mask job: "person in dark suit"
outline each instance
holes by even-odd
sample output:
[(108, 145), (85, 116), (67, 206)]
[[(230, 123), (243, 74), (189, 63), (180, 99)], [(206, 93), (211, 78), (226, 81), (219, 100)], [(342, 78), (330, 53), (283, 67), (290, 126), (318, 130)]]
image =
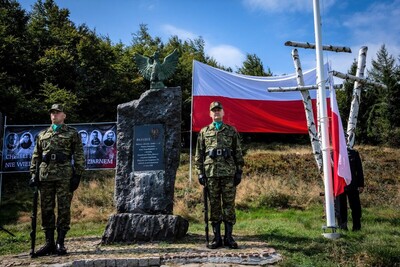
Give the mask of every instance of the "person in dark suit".
[(339, 228), (344, 230), (348, 230), (347, 224), (348, 222), (348, 212), (347, 199), (351, 209), (353, 226), (352, 229), (353, 231), (357, 231), (361, 230), (361, 222), (362, 212), (360, 199), (360, 195), (364, 190), (364, 178), (362, 162), (358, 151), (354, 149), (348, 148), (348, 153), (351, 172), (351, 183), (345, 186), (343, 193), (336, 197), (335, 202), (336, 215), (338, 223)]

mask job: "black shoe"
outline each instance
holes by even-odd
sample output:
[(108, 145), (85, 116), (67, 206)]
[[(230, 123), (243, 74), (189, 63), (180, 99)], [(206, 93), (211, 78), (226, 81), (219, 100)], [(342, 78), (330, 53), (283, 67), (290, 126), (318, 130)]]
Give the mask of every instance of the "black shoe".
[(222, 237), (218, 237), (220, 238), (214, 238), (210, 245), (207, 247), (211, 249), (216, 249), (223, 246), (222, 239)]
[(34, 257), (39, 257), (49, 255), (51, 255), (55, 253), (56, 248), (54, 240), (54, 230), (46, 230), (45, 233), (46, 238), (46, 242), (44, 246), (43, 246), (31, 256)]
[(346, 231), (348, 231), (348, 229), (347, 222), (344, 223), (340, 224), (339, 225), (339, 229)]
[(220, 230), (221, 222), (213, 222), (212, 225), (214, 235), (214, 239), (212, 241), (210, 245), (208, 245), (208, 248), (213, 249), (215, 249), (223, 246), (221, 234), (221, 228)]
[(63, 230), (58, 230), (58, 235), (56, 245), (56, 251), (57, 255), (62, 256), (67, 254), (67, 251), (64, 245), (65, 236), (67, 232)]
[(226, 246), (232, 249), (237, 249), (238, 247), (238, 246), (237, 242), (233, 239), (232, 235), (233, 229), (233, 224), (228, 222), (225, 222), (225, 229), (224, 242), (224, 246)]

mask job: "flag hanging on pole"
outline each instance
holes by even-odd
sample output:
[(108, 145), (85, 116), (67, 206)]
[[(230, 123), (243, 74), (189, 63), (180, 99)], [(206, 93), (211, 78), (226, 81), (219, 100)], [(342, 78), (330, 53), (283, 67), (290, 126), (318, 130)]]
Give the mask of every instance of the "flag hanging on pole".
[[(308, 133), (308, 131), (302, 98), (300, 92), (267, 92), (268, 87), (293, 87), (297, 86), (296, 74), (281, 76), (266, 77), (242, 75), (221, 70), (196, 61), (194, 61), (193, 67), (192, 130), (197, 133), (203, 127), (209, 124), (212, 121), (208, 115), (209, 111), (209, 104), (213, 101), (220, 101), (223, 105), (226, 112), (224, 118), (225, 122), (234, 126), (239, 132), (272, 133), (304, 134)], [(305, 85), (316, 85), (316, 69), (303, 72)], [(315, 106), (316, 91), (312, 90), (310, 94)]]
[(337, 196), (344, 192), (344, 188), (346, 184), (350, 184), (351, 180), (351, 174), (349, 160), (347, 150), (347, 146), (342, 123), (337, 103), (335, 90), (332, 87), (332, 83), (330, 83), (330, 96), (331, 114), (332, 118), (331, 123), (331, 129), (333, 156), (333, 190), (334, 196)]

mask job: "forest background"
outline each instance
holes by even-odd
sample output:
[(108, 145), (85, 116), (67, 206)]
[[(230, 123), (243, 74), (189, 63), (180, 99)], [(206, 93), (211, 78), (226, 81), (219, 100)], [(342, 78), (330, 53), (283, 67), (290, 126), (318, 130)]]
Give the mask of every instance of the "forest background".
[[(159, 37), (151, 37), (146, 24), (138, 25), (138, 31), (132, 34), (132, 41), (130, 46), (119, 43), (112, 43), (108, 37), (101, 36), (83, 24), (75, 25), (69, 18), (69, 9), (59, 8), (53, 0), (37, 1), (29, 14), (16, 0), (3, 0), (0, 5), (0, 112), (7, 117), (7, 124), (45, 124), (49, 121), (47, 110), (52, 103), (63, 103), (67, 107), (68, 123), (82, 123), (116, 121), (116, 105), (136, 99), (149, 88), (149, 83), (141, 76), (133, 59), (135, 53), (150, 56), (158, 49), (161, 59), (177, 48), (180, 56), (176, 72), (169, 80), (165, 81), (166, 86), (180, 86), (183, 94), (182, 119), (182, 134), (187, 135), (190, 130), (191, 94), (192, 86), (192, 61), (196, 60), (232, 72), (232, 68), (226, 68), (204, 52), (205, 41), (200, 37), (193, 40), (181, 40), (176, 36), (171, 36), (165, 44)], [(385, 84), (387, 89), (364, 86), (361, 95), (361, 101), (356, 132), (357, 142), (367, 144), (385, 144), (393, 146), (400, 146), (400, 70), (399, 63), (400, 55), (391, 56), (383, 43), (365, 76), (372, 80)], [(246, 59), (236, 72), (247, 75), (262, 76), (274, 76), (271, 69), (265, 70), (264, 65), (256, 54), (247, 54)], [(344, 89), (337, 92), (338, 103), (344, 125), (346, 125), (352, 99), (353, 83), (345, 81)], [(355, 75), (357, 64), (356, 59), (348, 69), (348, 73)], [(281, 135), (268, 135), (279, 140), (294, 137)], [(301, 134), (300, 139), (307, 140), (308, 136)], [(261, 136), (246, 134), (256, 139)]]
[[(330, 242), (320, 237), (320, 224), (324, 223), (322, 199), (319, 195), (323, 187), (312, 153), (308, 135), (258, 134), (242, 134), (246, 156), (245, 177), (238, 189), (237, 202), (238, 218), (237, 233), (243, 239), (246, 235), (258, 237), (275, 247), (285, 258), (282, 266), (394, 266), (400, 262), (399, 227), (400, 176), (399, 172), (400, 146), (400, 55), (391, 55), (383, 44), (365, 74), (370, 80), (386, 84), (387, 89), (363, 86), (356, 132), (356, 145), (363, 159), (367, 182), (366, 191), (362, 196), (364, 230), (360, 233), (349, 233), (337, 242)], [(69, 18), (69, 10), (60, 8), (52, 0), (38, 1), (34, 6), (31, 13), (27, 13), (16, 0), (0, 0), (0, 111), (8, 125), (49, 124), (48, 108), (54, 103), (64, 103), (67, 109), (68, 118), (67, 123), (116, 122), (117, 105), (136, 99), (149, 88), (149, 83), (140, 75), (133, 59), (135, 53), (149, 56), (159, 49), (161, 59), (177, 48), (180, 56), (176, 72), (169, 80), (165, 81), (166, 86), (180, 86), (183, 94), (182, 117), (182, 139), (186, 141), (182, 150), (180, 166), (176, 178), (174, 213), (182, 215), (190, 221), (190, 232), (203, 236), (201, 187), (188, 180), (189, 162), (188, 143), (190, 131), (190, 121), (193, 59), (232, 72), (205, 53), (205, 41), (200, 37), (193, 40), (181, 40), (176, 36), (171, 36), (165, 44), (159, 37), (151, 36), (145, 24), (138, 25), (138, 31), (132, 34), (132, 44), (112, 43), (109, 38), (99, 35), (85, 25), (75, 25)], [(88, 171), (74, 197), (73, 216), (73, 226), (70, 236), (101, 235), (109, 214), (114, 213), (113, 196), (113, 170), (101, 172)], [(17, 234), (17, 238), (9, 237), (5, 232), (0, 232), (0, 255), (28, 252), (30, 226), (31, 192), (27, 184), (28, 174), (4, 174), (0, 212), (0, 224)], [(256, 54), (248, 54), (237, 73), (258, 76), (274, 76), (273, 70), (267, 69)], [(342, 90), (337, 90), (338, 103), (344, 125), (346, 125), (353, 93), (353, 83), (345, 82)], [(357, 64), (356, 59), (348, 69), (348, 73), (355, 75)], [(37, 242), (43, 242), (43, 234), (39, 233)]]

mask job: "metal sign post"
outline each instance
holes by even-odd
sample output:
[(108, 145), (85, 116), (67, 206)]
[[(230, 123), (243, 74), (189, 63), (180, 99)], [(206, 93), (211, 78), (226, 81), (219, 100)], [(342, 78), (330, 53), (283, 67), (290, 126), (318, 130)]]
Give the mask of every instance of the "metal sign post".
[[(6, 117), (4, 120), (4, 126), (3, 123), (3, 116), (1, 112), (0, 113), (0, 138), (3, 142), (1, 147), (3, 148), (4, 144), (4, 129), (6, 125)], [(1, 157), (0, 176), (0, 206), (1, 206), (2, 188), (2, 182), (3, 174), (2, 170), (3, 162), (3, 156), (2, 151), (0, 153), (1, 153)], [(15, 235), (9, 231), (3, 228), (1, 224), (0, 227), (0, 231), (3, 231), (14, 237), (15, 237)]]

